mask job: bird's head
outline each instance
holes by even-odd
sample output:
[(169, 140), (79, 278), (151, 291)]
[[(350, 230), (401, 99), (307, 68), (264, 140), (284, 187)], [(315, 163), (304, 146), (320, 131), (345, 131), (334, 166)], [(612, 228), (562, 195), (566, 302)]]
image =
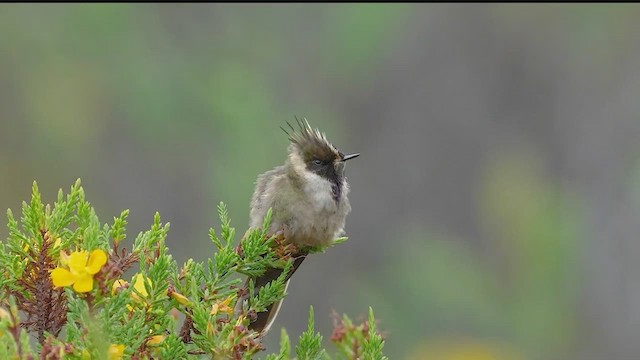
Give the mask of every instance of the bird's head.
[(344, 177), (344, 172), (345, 162), (358, 156), (358, 153), (345, 155), (329, 142), (324, 134), (317, 129), (312, 129), (307, 120), (295, 118), (299, 129), (297, 129), (287, 122), (290, 131), (283, 129), (288, 136), (291, 143), (289, 147), (289, 159), (298, 171), (310, 172), (319, 176), (335, 184), (341, 184)]

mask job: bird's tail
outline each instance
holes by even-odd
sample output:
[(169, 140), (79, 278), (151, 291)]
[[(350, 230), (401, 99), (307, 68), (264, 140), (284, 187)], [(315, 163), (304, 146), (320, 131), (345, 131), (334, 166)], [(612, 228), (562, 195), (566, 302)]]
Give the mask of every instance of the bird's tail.
[[(282, 300), (281, 300), (271, 305), (263, 312), (257, 313), (256, 319), (250, 323), (249, 328), (257, 332), (264, 334), (268, 331), (274, 321), (282, 303)], [(261, 287), (278, 278), (282, 273), (284, 269), (274, 268), (270, 268), (262, 275), (254, 279), (254, 293), (257, 293)], [(293, 264), (286, 278), (285, 293), (291, 277), (307, 256), (303, 254), (295, 257)], [(246, 297), (238, 300), (237, 306), (236, 310), (241, 309), (243, 300), (248, 299), (249, 277), (245, 282), (244, 286)]]

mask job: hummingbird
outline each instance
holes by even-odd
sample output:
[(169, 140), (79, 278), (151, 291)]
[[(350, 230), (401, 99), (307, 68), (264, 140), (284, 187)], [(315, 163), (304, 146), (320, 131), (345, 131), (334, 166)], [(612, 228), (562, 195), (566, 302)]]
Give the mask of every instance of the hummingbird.
[[(287, 276), (286, 291), (291, 277), (308, 254), (310, 248), (327, 246), (344, 233), (345, 217), (352, 210), (347, 196), (350, 190), (345, 175), (345, 161), (358, 157), (358, 153), (346, 155), (337, 149), (320, 130), (312, 128), (306, 119), (301, 120), (296, 117), (297, 129), (287, 122), (290, 132), (281, 127), (289, 138), (288, 155), (283, 165), (278, 166), (258, 176), (250, 207), (250, 229), (261, 228), (268, 209), (272, 209), (272, 217), (267, 236), (278, 234), (283, 236), (285, 244), (292, 244), (297, 251), (293, 256), (293, 264)], [(271, 305), (266, 311), (258, 313), (254, 320), (248, 327), (264, 335), (273, 323), (283, 300)], [(271, 268), (262, 275), (253, 279), (256, 294), (258, 289), (281, 275), (283, 269)], [(244, 289), (249, 286), (248, 278)], [(238, 305), (242, 307), (242, 301), (238, 301)]]

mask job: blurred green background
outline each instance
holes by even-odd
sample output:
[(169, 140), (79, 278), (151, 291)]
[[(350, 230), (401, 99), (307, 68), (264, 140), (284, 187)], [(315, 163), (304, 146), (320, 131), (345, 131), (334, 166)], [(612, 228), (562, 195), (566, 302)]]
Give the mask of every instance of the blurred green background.
[(231, 4), (115, 4), (53, 5), (1, 4), (0, 9), (0, 206), (17, 210), (28, 197), (32, 181), (37, 179), (46, 201), (52, 202), (58, 188), (68, 189), (78, 176), (103, 222), (127, 208), (131, 209), (129, 239), (150, 225), (155, 211), (172, 224), (168, 244), (179, 263), (191, 257), (200, 262), (213, 254), (206, 230), (219, 226), (215, 211), (218, 201), (227, 202), (233, 223), (241, 234), (248, 222), (248, 206), (256, 175), (284, 162), (287, 140), (279, 127), (297, 115), (306, 117), (343, 151), (363, 154), (348, 166), (353, 211), (347, 219), (348, 242), (306, 261), (294, 279), (274, 330), (266, 341), (268, 349), (275, 350), (281, 325), (294, 337), (304, 330), (309, 305), (314, 305), (319, 330), (329, 339), (332, 309), (362, 320), (370, 304), (387, 335), (386, 351), (391, 359), (467, 360), (538, 359), (636, 359), (640, 351), (640, 240), (640, 74), (639, 5), (481, 4), (334, 4), (235, 5)]

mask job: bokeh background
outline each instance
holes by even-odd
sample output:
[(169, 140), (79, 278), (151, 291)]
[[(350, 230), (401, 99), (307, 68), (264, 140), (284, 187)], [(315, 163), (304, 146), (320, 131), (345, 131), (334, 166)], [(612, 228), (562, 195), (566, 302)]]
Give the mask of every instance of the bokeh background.
[(53, 202), (58, 187), (67, 189), (79, 177), (103, 222), (130, 208), (129, 239), (148, 227), (156, 210), (172, 225), (168, 243), (179, 264), (190, 258), (200, 261), (212, 256), (213, 248), (206, 235), (209, 227), (219, 227), (215, 209), (219, 201), (227, 202), (234, 226), (242, 233), (248, 221), (248, 206), (256, 175), (284, 162), (287, 140), (279, 127), (299, 114), (321, 129), (343, 151), (363, 154), (347, 166), (353, 210), (347, 221), (348, 242), (307, 260), (297, 273), (267, 346), (275, 350), (281, 325), (294, 337), (304, 330), (309, 304), (315, 307), (317, 328), (329, 339), (332, 309), (362, 320), (370, 304), (387, 335), (386, 352), (392, 359), (446, 360), (533, 359), (637, 359), (640, 352), (640, 38), (640, 9), (637, 5), (481, 4), (324, 5), (144, 4), (27, 5), (4, 4), (0, 6), (0, 207), (16, 209), (28, 198), (32, 181), (37, 179), (46, 201)]

